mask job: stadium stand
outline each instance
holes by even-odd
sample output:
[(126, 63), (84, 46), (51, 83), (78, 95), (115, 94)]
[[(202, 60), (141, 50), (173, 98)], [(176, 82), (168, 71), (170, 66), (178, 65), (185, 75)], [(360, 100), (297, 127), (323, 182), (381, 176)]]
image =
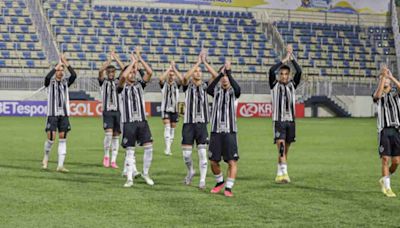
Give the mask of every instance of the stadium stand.
[(0, 74), (15, 75), (22, 73), (30, 74), (31, 73), (42, 72), (43, 70), (48, 68), (48, 62), (45, 54), (42, 50), (42, 46), (35, 27), (32, 22), (29, 12), (23, 0), (12, 1), (8, 0), (2, 0), (0, 3)]
[[(198, 54), (203, 47), (209, 49), (209, 61), (216, 65), (221, 65), (225, 61), (225, 57), (229, 57), (236, 66), (234, 73), (242, 79), (266, 80), (267, 65), (271, 65), (277, 56), (271, 44), (268, 40), (260, 23), (255, 20), (252, 13), (248, 12), (217, 11), (182, 9), (173, 9), (142, 7), (103, 6), (91, 5), (89, 1), (81, 1), (49, 0), (44, 3), (44, 7), (60, 50), (70, 53), (71, 63), (79, 70), (97, 70), (107, 57), (107, 53), (113, 50), (120, 54), (123, 61), (128, 61), (128, 55), (136, 45), (142, 45), (145, 54), (144, 58), (148, 60), (157, 73), (163, 70), (172, 59), (183, 69), (188, 69), (196, 60)], [(263, 63), (263, 58), (267, 58), (267, 64)]]
[(295, 50), (299, 53), (298, 57), (302, 66), (306, 68), (309, 76), (318, 76), (373, 77), (378, 74), (379, 65), (382, 61), (379, 57), (384, 56), (395, 55), (393, 34), (390, 28), (382, 27), (362, 27), (358, 25), (350, 25), (330, 24), (303, 22), (297, 22), (279, 21), (275, 23), (284, 40), (288, 43), (293, 44)]
[[(235, 77), (243, 84), (244, 90), (250, 93), (269, 93), (266, 73), (271, 65), (278, 60), (285, 42), (293, 44), (305, 77), (309, 80), (353, 81), (368, 83), (368, 86), (360, 85), (368, 94), (380, 64), (396, 57), (391, 28), (384, 26), (388, 21), (384, 16), (376, 17), (376, 26), (365, 22), (365, 16), (278, 10), (251, 10), (191, 7), (161, 8), (155, 5), (131, 4), (127, 6), (107, 5), (95, 5), (91, 0), (40, 0), (44, 21), (48, 23), (54, 42), (59, 52), (67, 52), (68, 58), (79, 74), (77, 88), (98, 90), (94, 79), (100, 66), (106, 59), (109, 52), (114, 49), (126, 63), (129, 54), (138, 44), (143, 47), (144, 57), (151, 65), (157, 75), (167, 67), (169, 61), (175, 60), (180, 70), (184, 72), (196, 61), (197, 55), (202, 48), (208, 48), (210, 62), (216, 66), (222, 65), (226, 56), (233, 61)], [(0, 74), (6, 76), (30, 76), (43, 76), (48, 69), (50, 59), (54, 60), (49, 53), (39, 36), (34, 15), (39, 16), (21, 0), (15, 1), (5, 0), (0, 3), (0, 24), (1, 28), (0, 39)], [(18, 85), (9, 78), (1, 78), (15, 89), (25, 88), (23, 80), (18, 79)], [(32, 85), (40, 84), (41, 80), (31, 79)], [(339, 91), (343, 84), (334, 87)], [(282, 38), (277, 43), (276, 34)], [(159, 91), (155, 85), (154, 91)], [(316, 90), (310, 86), (309, 90)]]

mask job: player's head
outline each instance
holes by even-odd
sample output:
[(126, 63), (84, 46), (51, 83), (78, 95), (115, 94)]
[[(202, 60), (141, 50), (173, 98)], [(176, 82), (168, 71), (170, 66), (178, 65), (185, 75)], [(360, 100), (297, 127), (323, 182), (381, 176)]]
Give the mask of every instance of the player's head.
[(194, 72), (193, 75), (193, 79), (196, 80), (201, 80), (202, 78), (202, 72), (201, 67), (197, 67)]
[(110, 78), (110, 80), (114, 79), (115, 75), (116, 69), (113, 65), (109, 65), (106, 69), (106, 73), (109, 80)]
[(60, 66), (56, 66), (55, 69), (56, 70), (55, 77), (57, 80), (61, 80), (63, 78), (64, 74), (65, 66), (63, 65), (58, 65)]
[(226, 74), (221, 78), (221, 82), (220, 80), (222, 87), (222, 88), (226, 89), (230, 88), (231, 85), (229, 79), (227, 75)]
[(279, 82), (286, 84), (288, 83), (290, 75), (290, 67), (288, 65), (284, 65), (280, 67), (279, 72)]
[(134, 83), (136, 80), (136, 76), (139, 70), (139, 65), (137, 61), (133, 66), (130, 73), (129, 72), (128, 78), (127, 78), (130, 83)]
[(231, 86), (230, 85), (229, 79), (227, 75), (227, 73), (225, 69), (225, 65), (224, 65), (220, 67), (218, 71), (218, 74), (221, 74), (222, 72), (223, 75), (220, 81), (222, 88), (227, 89)]
[(168, 82), (173, 82), (175, 80), (176, 76), (174, 71), (170, 70), (168, 74)]

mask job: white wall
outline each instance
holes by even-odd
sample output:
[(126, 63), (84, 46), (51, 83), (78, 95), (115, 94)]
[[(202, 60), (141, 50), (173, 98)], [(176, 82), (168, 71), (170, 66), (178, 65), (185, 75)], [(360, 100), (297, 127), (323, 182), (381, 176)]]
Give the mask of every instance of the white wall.
[(374, 116), (375, 110), (372, 98), (371, 96), (338, 96), (341, 100), (345, 102), (349, 109), (350, 114), (351, 113), (353, 117), (370, 117)]

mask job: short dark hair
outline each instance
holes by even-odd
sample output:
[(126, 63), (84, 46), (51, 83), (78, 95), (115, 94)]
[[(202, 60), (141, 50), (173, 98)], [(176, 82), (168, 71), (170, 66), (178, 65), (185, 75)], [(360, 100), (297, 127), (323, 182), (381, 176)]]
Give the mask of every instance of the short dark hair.
[(279, 70), (288, 70), (290, 73), (291, 70), (289, 66), (287, 65), (282, 65)]
[(112, 65), (110, 65), (106, 67), (106, 70), (111, 70), (109, 69), (116, 70), (116, 67)]

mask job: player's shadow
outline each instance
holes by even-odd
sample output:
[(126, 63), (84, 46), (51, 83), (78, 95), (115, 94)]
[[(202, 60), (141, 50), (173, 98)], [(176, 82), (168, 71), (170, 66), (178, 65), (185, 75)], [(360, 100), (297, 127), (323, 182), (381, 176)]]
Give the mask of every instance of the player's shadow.
[[(84, 167), (102, 167), (102, 165), (97, 163), (91, 163), (75, 162), (65, 162), (66, 165), (74, 165)], [(41, 160), (29, 159), (14, 159), (16, 160), (30, 162), (34, 162), (38, 164), (41, 164), (42, 161)], [(53, 161), (49, 161), (49, 164), (55, 164), (58, 162)]]
[(44, 179), (49, 180), (66, 181), (68, 182), (83, 183), (81, 184), (88, 183), (92, 183), (108, 185), (115, 185), (115, 181), (108, 181), (103, 179), (83, 178), (82, 177), (76, 178), (70, 176), (72, 175), (66, 174), (67, 175), (61, 174), (59, 175), (64, 175), (63, 177), (59, 176), (46, 176), (45, 178), (42, 176), (22, 175), (18, 175), (19, 179), (20, 178), (37, 179), (42, 180)]
[(296, 188), (304, 190), (319, 192), (328, 193), (368, 193), (368, 194), (372, 193), (376, 193), (378, 191), (366, 190), (352, 190), (334, 189), (329, 189), (331, 188), (313, 186), (297, 184), (290, 183), (289, 186), (290, 184), (292, 188)]
[(22, 166), (8, 165), (0, 164), (0, 168), (5, 168), (12, 169), (23, 170), (30, 171), (41, 172), (42, 170), (40, 168), (27, 166)]

